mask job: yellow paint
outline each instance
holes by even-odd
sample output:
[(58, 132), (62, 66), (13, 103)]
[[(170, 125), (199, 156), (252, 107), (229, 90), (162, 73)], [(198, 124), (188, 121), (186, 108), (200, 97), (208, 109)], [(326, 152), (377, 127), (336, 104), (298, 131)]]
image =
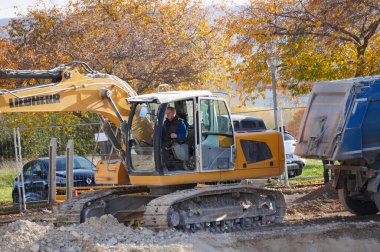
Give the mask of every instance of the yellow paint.
[[(131, 175), (130, 178), (131, 183), (135, 185), (142, 185), (161, 186), (181, 184), (197, 183), (219, 181), (224, 181), (244, 179), (255, 178), (266, 178), (279, 175), (283, 173), (285, 165), (284, 148), (282, 136), (279, 132), (273, 131), (267, 131), (263, 132), (236, 133), (235, 137), (236, 141), (236, 156), (235, 169), (222, 171), (208, 172), (201, 172), (197, 171), (192, 173), (188, 171), (179, 172), (168, 175), (158, 176), (139, 176)], [(241, 145), (239, 140), (248, 140), (265, 142), (271, 150), (272, 158), (267, 160), (251, 164), (247, 164)], [(246, 168), (242, 168), (244, 163), (246, 163)]]
[(233, 141), (233, 138), (232, 137), (224, 136), (219, 136), (219, 146), (222, 147), (228, 148), (228, 147), (232, 145)]
[(128, 175), (126, 172), (126, 169), (124, 165), (121, 161), (122, 160), (111, 160), (109, 161), (101, 161), (96, 165), (97, 169), (95, 173), (95, 182), (98, 184), (125, 184), (130, 183)]
[[(101, 96), (102, 90), (112, 90), (111, 96), (124, 120), (126, 120), (130, 112), (130, 107), (125, 98), (137, 94), (127, 83), (116, 80), (107, 75), (97, 78), (92, 78), (81, 74), (74, 69), (69, 71), (71, 74), (71, 78), (65, 78), (63, 72), (61, 81), (45, 87), (38, 86), (30, 87), (27, 89), (16, 89), (0, 96), (0, 113), (23, 112), (50, 112), (73, 111), (77, 111), (94, 112), (102, 115), (117, 125), (120, 125), (114, 111), (108, 101)], [(44, 104), (35, 102), (31, 105), (22, 103), (18, 106), (9, 107), (10, 99), (14, 105), (17, 98), (23, 100), (30, 97), (47, 97), (45, 96), (59, 95), (59, 102)], [(121, 100), (119, 97), (123, 97)]]
[[(251, 168), (255, 169), (261, 169), (271, 167), (269, 162), (273, 162), (274, 166), (276, 166), (280, 169), (277, 172), (281, 174), (283, 172), (285, 165), (285, 157), (283, 139), (281, 133), (274, 131), (265, 131), (261, 132), (236, 133), (235, 137), (236, 141), (236, 149), (237, 157), (235, 165), (236, 169), (246, 169), (243, 166), (244, 162), (247, 166), (246, 170)], [(267, 144), (272, 154), (273, 158), (271, 159), (255, 163), (249, 164), (246, 161), (242, 147), (239, 140), (250, 140), (254, 141), (263, 142)]]

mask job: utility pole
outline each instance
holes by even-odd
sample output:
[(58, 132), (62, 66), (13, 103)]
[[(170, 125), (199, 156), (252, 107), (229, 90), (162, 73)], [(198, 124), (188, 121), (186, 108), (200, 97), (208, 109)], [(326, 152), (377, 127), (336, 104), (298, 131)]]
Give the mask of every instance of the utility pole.
[(275, 130), (279, 130), (278, 123), (278, 107), (277, 102), (276, 83), (276, 74), (277, 68), (279, 65), (279, 60), (277, 56), (271, 56), (271, 57), (267, 59), (267, 64), (271, 73), (272, 84), (273, 98), (273, 102), (274, 118)]

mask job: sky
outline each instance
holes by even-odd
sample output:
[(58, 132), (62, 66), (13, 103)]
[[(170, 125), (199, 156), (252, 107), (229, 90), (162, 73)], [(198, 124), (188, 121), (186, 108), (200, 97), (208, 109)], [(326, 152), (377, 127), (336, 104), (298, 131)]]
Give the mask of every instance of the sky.
[[(18, 1), (12, 0), (0, 0), (0, 19), (7, 18), (13, 18), (17, 16), (17, 13), (23, 14), (27, 13), (28, 8), (36, 6), (39, 2), (42, 2), (39, 0), (16, 0)], [(69, 0), (45, 0), (44, 3), (49, 7), (56, 5), (60, 6), (64, 6), (68, 1)]]
[[(0, 19), (9, 18), (13, 18), (17, 16), (17, 12), (23, 14), (27, 13), (28, 8), (36, 6), (39, 2), (44, 2), (48, 8), (55, 5), (64, 7), (68, 0), (16, 0), (18, 1), (12, 0), (0, 0)], [(241, 4), (245, 4), (249, 2), (249, 0), (205, 0), (206, 4), (208, 3), (215, 2), (222, 2), (226, 3), (239, 5)]]

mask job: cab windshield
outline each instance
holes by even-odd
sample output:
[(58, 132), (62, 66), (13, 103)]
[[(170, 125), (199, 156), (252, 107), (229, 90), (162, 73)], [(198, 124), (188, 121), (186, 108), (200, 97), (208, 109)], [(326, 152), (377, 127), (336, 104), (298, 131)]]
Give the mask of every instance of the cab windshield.
[(130, 140), (131, 160), (133, 169), (137, 171), (151, 171), (155, 169), (154, 154), (153, 141), (154, 133), (154, 129), (157, 122), (160, 104), (154, 103), (138, 103), (132, 115), (132, 120)]

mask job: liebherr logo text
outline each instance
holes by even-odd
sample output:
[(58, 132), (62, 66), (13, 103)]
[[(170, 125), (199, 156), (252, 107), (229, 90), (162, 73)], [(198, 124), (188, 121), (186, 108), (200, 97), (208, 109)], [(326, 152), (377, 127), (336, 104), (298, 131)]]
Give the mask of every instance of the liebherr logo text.
[(10, 108), (27, 106), (31, 106), (49, 104), (60, 103), (60, 95), (58, 94), (53, 94), (55, 95), (37, 96), (33, 96), (22, 98), (14, 98), (16, 99), (10, 98), (9, 101), (9, 106)]

